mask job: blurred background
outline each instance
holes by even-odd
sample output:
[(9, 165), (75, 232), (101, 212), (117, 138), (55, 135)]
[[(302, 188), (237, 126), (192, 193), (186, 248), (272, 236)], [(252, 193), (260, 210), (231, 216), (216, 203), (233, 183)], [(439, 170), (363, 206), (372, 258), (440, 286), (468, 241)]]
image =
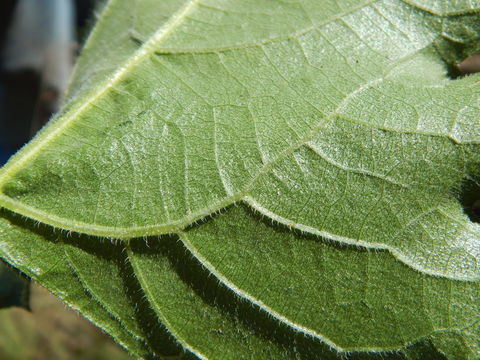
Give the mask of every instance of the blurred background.
[[(95, 0), (0, 0), (0, 166), (38, 131), (58, 108), (70, 77), (75, 59), (95, 19)], [(128, 355), (106, 335), (74, 311), (69, 309), (58, 299), (0, 260), (0, 360), (10, 360), (131, 359)]]

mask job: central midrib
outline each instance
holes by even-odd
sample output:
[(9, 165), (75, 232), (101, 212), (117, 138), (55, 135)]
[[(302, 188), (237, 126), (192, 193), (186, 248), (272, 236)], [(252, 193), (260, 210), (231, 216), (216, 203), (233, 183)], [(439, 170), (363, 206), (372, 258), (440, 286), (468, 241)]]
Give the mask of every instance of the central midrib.
[(271, 161), (265, 164), (252, 179), (243, 189), (223, 198), (223, 199), (204, 208), (188, 214), (177, 220), (172, 221), (160, 225), (156, 224), (137, 227), (113, 227), (78, 221), (74, 221), (48, 213), (23, 203), (0, 193), (0, 205), (11, 210), (33, 219), (52, 226), (89, 235), (121, 239), (129, 239), (133, 237), (159, 235), (170, 233), (176, 233), (186, 228), (197, 221), (213, 214), (233, 204), (245, 199), (255, 187), (258, 181), (262, 176), (271, 171), (274, 166), (313, 139), (318, 132), (336, 116), (344, 105), (354, 96), (363, 89), (384, 79), (384, 75), (365, 83), (345, 97), (332, 112), (320, 118), (317, 124), (304, 136), (281, 152)]
[[(52, 126), (42, 133), (28, 144), (25, 148), (12, 157), (8, 163), (0, 170), (0, 191), (4, 184), (20, 170), (23, 164), (27, 162), (37, 154), (39, 150), (49, 144), (54, 138), (78, 119), (80, 115), (92, 107), (97, 101), (100, 98), (122, 80), (125, 75), (145, 58), (159, 51), (159, 46), (168, 36), (177, 27), (186, 19), (189, 14), (201, 0), (191, 0), (176, 13), (156, 32), (147, 40), (143, 44), (137, 52), (124, 64), (116, 71), (112, 77), (101, 86), (98, 86), (100, 90), (84, 101), (77, 107), (67, 112), (62, 120), (55, 123), (59, 126)], [(367, 0), (359, 6), (355, 6), (340, 13), (332, 17), (327, 20), (311, 26), (300, 31), (305, 32), (330, 23), (350, 12), (359, 10), (379, 0)], [(276, 39), (270, 39), (269, 41), (281, 40), (283, 37)]]
[(349, 94), (340, 102), (336, 108), (326, 116), (321, 118), (315, 126), (303, 137), (280, 153), (276, 158), (265, 164), (245, 187), (241, 190), (209, 206), (186, 215), (179, 219), (168, 223), (149, 225), (137, 227), (113, 227), (69, 220), (58, 216), (53, 215), (25, 204), (0, 193), (0, 205), (12, 210), (17, 211), (23, 215), (41, 222), (57, 227), (90, 235), (121, 239), (129, 239), (133, 237), (159, 235), (170, 233), (176, 233), (186, 228), (190, 225), (199, 220), (215, 213), (237, 202), (244, 200), (255, 187), (257, 182), (263, 175), (267, 173), (280, 161), (284, 159), (313, 139), (320, 129), (336, 116), (338, 112), (348, 100), (364, 88), (384, 78), (380, 77), (364, 84), (354, 91)]
[[(243, 189), (223, 198), (223, 199), (204, 208), (188, 214), (179, 219), (162, 224), (156, 224), (137, 227), (114, 227), (72, 220), (50, 214), (46, 212), (23, 203), (0, 193), (0, 205), (15, 212), (49, 225), (89, 235), (125, 239), (140, 236), (158, 235), (177, 232), (184, 229), (193, 223), (239, 201), (244, 200), (254, 188), (261, 176), (267, 173), (280, 161), (284, 159), (313, 139), (316, 134), (332, 119), (339, 114), (339, 110), (356, 94), (366, 87), (384, 79), (385, 73), (381, 77), (366, 82), (345, 96), (334, 110), (320, 118), (317, 124), (304, 136), (281, 152), (271, 161), (265, 164)], [(130, 69), (136, 66), (146, 57), (158, 50), (158, 46), (188, 15), (201, 0), (192, 0), (183, 7), (160, 29), (149, 39), (141, 47), (129, 61), (121, 67), (109, 81), (102, 86), (100, 91), (77, 108), (71, 111), (65, 121), (48, 133), (35, 139), (28, 148), (26, 152), (21, 152), (12, 159), (0, 172), (0, 188), (21, 169), (22, 165), (37, 154), (38, 150), (47, 144), (78, 118), (80, 114), (87, 110), (100, 98), (119, 82)], [(375, 1), (366, 1), (363, 6)]]
[(199, 0), (191, 0), (174, 15), (140, 47), (138, 51), (106, 81), (103, 85), (98, 88), (101, 89), (88, 99), (84, 100), (81, 105), (65, 114), (65, 120), (54, 123), (58, 126), (51, 126), (52, 130), (43, 133), (32, 141), (25, 149), (25, 151), (21, 151), (10, 160), (4, 168), (0, 170), (0, 189), (14, 174), (20, 170), (21, 166), (31, 158), (35, 156), (38, 150), (50, 143), (55, 137), (71, 125), (83, 113), (89, 109), (105, 94), (122, 80), (125, 75), (145, 58), (154, 53), (160, 43), (165, 40), (168, 36), (187, 16), (196, 6)]

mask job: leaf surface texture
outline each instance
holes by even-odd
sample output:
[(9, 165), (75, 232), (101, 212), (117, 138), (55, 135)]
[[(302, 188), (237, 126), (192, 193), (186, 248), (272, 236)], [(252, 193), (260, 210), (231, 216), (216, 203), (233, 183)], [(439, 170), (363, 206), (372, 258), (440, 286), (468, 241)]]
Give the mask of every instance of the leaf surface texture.
[(478, 197), (480, 174), (480, 75), (452, 79), (452, 66), (480, 48), (480, 6), (476, 1), (380, 0), (279, 1), (179, 0), (108, 1), (78, 61), (63, 110), (0, 171), (0, 254), (91, 319), (137, 356), (218, 359), (305, 359), (350, 357), (372, 359), (377, 357), (474, 359), (479, 353), (480, 228), (466, 209)]

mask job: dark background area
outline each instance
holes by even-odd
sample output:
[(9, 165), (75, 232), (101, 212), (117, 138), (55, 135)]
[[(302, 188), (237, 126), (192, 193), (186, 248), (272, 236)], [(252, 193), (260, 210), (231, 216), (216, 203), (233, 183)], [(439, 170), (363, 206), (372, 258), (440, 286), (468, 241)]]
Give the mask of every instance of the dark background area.
[[(4, 51), (9, 31), (13, 22), (16, 8), (20, 0), (0, 0), (0, 7), (0, 166), (15, 152), (28, 141), (31, 137), (48, 119), (56, 109), (55, 103), (62, 94), (52, 93), (51, 89), (42, 89), (42, 75), (36, 69), (28, 68), (20, 68), (13, 71), (4, 68)], [(76, 50), (87, 34), (89, 21), (94, 11), (94, 0), (72, 0), (73, 10), (73, 32), (75, 36), (72, 45), (72, 53)], [(33, 124), (34, 120), (40, 118), (39, 123)], [(33, 0), (43, 2), (45, 0)]]
[[(63, 82), (47, 81), (50, 75), (55, 73), (56, 60), (62, 68), (60, 72), (61, 80), (68, 79), (76, 56), (89, 30), (96, 0), (0, 0), (0, 167), (41, 128), (58, 108), (64, 89)], [(100, 330), (72, 310), (67, 308), (61, 301), (5, 263), (0, 258), (0, 360), (93, 360), (114, 359), (125, 360), (131, 357)], [(58, 49), (65, 52), (57, 54), (49, 50), (49, 73), (45, 76), (45, 69), (21, 65), (28, 59), (19, 58), (19, 66), (6, 66), (5, 55), (8, 43), (12, 39), (13, 23), (18, 22), (19, 4), (34, 4), (37, 8), (43, 6), (43, 17), (38, 24), (40, 28), (32, 28), (31, 33), (21, 34), (26, 37), (20, 43), (39, 45), (38, 38), (42, 39), (41, 32), (51, 31), (51, 23), (69, 23), (68, 36), (59, 35), (59, 39), (71, 39), (70, 43), (63, 43)], [(60, 2), (67, 2), (71, 21), (57, 21), (58, 13), (48, 11)], [(64, 63), (66, 58), (70, 64)]]

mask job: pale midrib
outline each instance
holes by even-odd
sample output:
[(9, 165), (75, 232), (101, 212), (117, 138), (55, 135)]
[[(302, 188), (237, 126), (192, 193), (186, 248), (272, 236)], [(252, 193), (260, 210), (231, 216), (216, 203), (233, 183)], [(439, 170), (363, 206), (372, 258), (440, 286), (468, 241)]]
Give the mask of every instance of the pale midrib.
[(87, 280), (83, 278), (82, 270), (78, 267), (72, 258), (69, 251), (65, 249), (64, 253), (67, 261), (71, 268), (73, 273), (77, 277), (79, 282), (82, 286), (85, 291), (91, 296), (94, 301), (113, 317), (116, 321), (120, 323), (123, 328), (134, 338), (139, 341), (146, 342), (144, 336), (136, 329), (132, 329), (127, 326), (118, 313), (109, 307), (107, 303), (102, 301), (95, 291), (90, 287)]
[[(185, 228), (193, 223), (245, 198), (253, 190), (258, 179), (272, 169), (274, 165), (307, 143), (330, 120), (335, 116), (339, 116), (345, 103), (360, 91), (378, 81), (382, 81), (386, 75), (382, 76), (364, 84), (354, 91), (346, 95), (335, 110), (323, 117), (315, 127), (304, 137), (280, 153), (276, 158), (259, 169), (258, 173), (245, 188), (201, 209), (194, 211), (179, 219), (166, 223), (149, 225), (137, 227), (115, 227), (100, 225), (67, 219), (49, 213), (23, 203), (0, 193), (0, 205), (10, 210), (46, 224), (66, 230), (97, 236), (124, 239), (140, 236), (150, 236), (176, 232)], [(30, 160), (45, 146), (72, 124), (83, 112), (87, 110), (110, 89), (120, 82), (123, 76), (136, 66), (146, 57), (158, 50), (158, 44), (168, 36), (187, 16), (199, 2), (199, 0), (192, 0), (181, 9), (137, 51), (135, 55), (122, 67), (114, 75), (98, 92), (76, 109), (66, 114), (66, 121), (56, 123), (52, 131), (44, 133), (32, 141), (30, 145), (13, 157), (0, 172), (0, 189), (22, 168), (23, 164)], [(310, 28), (315, 28), (330, 22), (348, 13), (365, 7), (379, 0), (369, 0), (328, 20)]]
[(342, 108), (357, 94), (367, 87), (384, 80), (385, 74), (380, 77), (369, 81), (363, 84), (351, 93), (347, 94), (332, 112), (321, 118), (317, 124), (303, 137), (279, 153), (277, 157), (260, 168), (258, 172), (242, 190), (224, 198), (217, 202), (203, 208), (190, 213), (177, 220), (171, 221), (167, 223), (133, 227), (115, 227), (100, 225), (67, 219), (49, 213), (23, 203), (0, 193), (0, 204), (6, 208), (43, 223), (69, 231), (73, 231), (89, 235), (103, 237), (127, 240), (134, 237), (159, 235), (181, 231), (197, 221), (216, 213), (222, 209), (231, 205), (249, 198), (250, 193), (255, 187), (257, 182), (262, 176), (271, 171), (274, 166), (313, 139), (318, 132), (336, 116), (341, 115)]
[[(122, 78), (133, 68), (137, 65), (146, 57), (160, 51), (158, 45), (167, 38), (170, 33), (187, 18), (188, 14), (200, 3), (200, 0), (191, 0), (165, 23), (165, 24), (147, 40), (143, 44), (140, 48), (122, 67), (118, 69), (110, 79), (100, 87), (98, 92), (94, 94), (80, 105), (65, 114), (61, 121), (55, 122), (55, 126), (51, 126), (44, 131), (37, 137), (32, 140), (24, 149), (15, 154), (5, 166), (0, 169), (0, 189), (22, 168), (23, 164), (27, 162), (34, 157), (41, 148), (47, 145), (59, 134), (69, 127), (79, 115), (91, 108), (93, 104), (112, 88), (119, 83)], [(379, 0), (367, 0), (361, 4), (348, 9), (326, 20), (297, 32), (292, 36), (298, 36), (317, 28), (333, 22), (350, 13), (357, 11), (370, 5)], [(96, 35), (95, 29), (84, 47), (88, 48)], [(266, 43), (284, 39), (291, 38), (292, 34), (284, 37), (273, 38), (266, 41)], [(103, 16), (111, 9), (113, 1), (108, 3), (104, 11)], [(245, 44), (239, 47), (240, 48), (260, 44)], [(222, 48), (215, 51), (222, 51)]]
[(251, 303), (255, 305), (263, 311), (267, 312), (271, 316), (276, 319), (285, 324), (296, 331), (300, 332), (321, 340), (324, 343), (340, 352), (346, 352), (347, 350), (339, 346), (331, 340), (311, 329), (295, 323), (277, 312), (258, 299), (241, 289), (231, 282), (200, 254), (190, 241), (185, 233), (178, 233), (178, 235), (184, 245), (196, 260), (200, 262), (202, 266), (206, 269), (222, 284), (241, 298), (247, 299)]
[(209, 358), (203, 354), (197, 349), (183, 339), (183, 337), (179, 335), (174, 326), (169, 322), (167, 318), (163, 315), (161, 307), (156, 300), (156, 298), (152, 292), (146, 280), (143, 272), (135, 259), (136, 257), (131, 255), (132, 251), (129, 249), (127, 249), (127, 253), (128, 259), (141, 286), (148, 300), (152, 305), (156, 314), (160, 319), (162, 323), (183, 348), (194, 354), (201, 360), (209, 360)]
[(6, 208), (43, 223), (69, 231), (73, 231), (89, 235), (111, 238), (127, 240), (134, 237), (159, 235), (181, 231), (197, 221), (209, 216), (217, 212), (226, 207), (243, 200), (254, 188), (261, 176), (269, 172), (276, 164), (313, 139), (320, 129), (338, 114), (344, 105), (354, 96), (360, 91), (376, 82), (383, 80), (383, 75), (382, 77), (374, 79), (364, 84), (357, 89), (346, 96), (331, 113), (320, 119), (318, 123), (307, 134), (278, 154), (277, 157), (260, 168), (258, 172), (242, 190), (204, 208), (193, 212), (177, 220), (168, 223), (134, 227), (115, 227), (99, 225), (66, 219), (28, 205), (0, 193), (0, 205)]
[[(69, 231), (73, 231), (95, 236), (124, 239), (140, 236), (157, 235), (179, 231), (198, 220), (218, 211), (242, 199), (252, 188), (257, 179), (272, 166), (274, 162), (265, 165), (244, 190), (225, 198), (219, 202), (189, 214), (181, 219), (160, 225), (151, 225), (139, 227), (130, 227), (126, 228), (97, 225), (80, 221), (74, 221), (63, 218), (22, 203), (0, 192), (0, 205), (8, 209), (40, 222)], [(66, 129), (84, 112), (91, 108), (93, 104), (118, 83), (128, 71), (136, 66), (146, 57), (158, 50), (158, 46), (187, 16), (201, 0), (191, 0), (172, 17), (168, 22), (146, 41), (130, 60), (125, 63), (100, 89), (97, 93), (84, 102), (77, 108), (65, 114), (64, 121), (58, 122), (31, 141), (29, 145), (12, 157), (8, 163), (0, 170), (0, 189), (20, 170), (24, 164), (36, 156), (40, 149), (48, 144)], [(343, 16), (350, 11), (362, 8), (379, 0), (368, 0), (362, 4), (341, 14)], [(280, 154), (277, 160), (284, 158), (284, 154), (294, 150), (299, 145), (295, 143), (294, 147), (288, 149)], [(327, 22), (323, 22), (312, 27), (316, 28), (334, 20), (331, 19)], [(317, 125), (312, 132), (318, 129)], [(108, 11), (107, 7), (104, 11)]]
[(308, 327), (294, 322), (287, 317), (281, 314), (265, 303), (262, 300), (255, 297), (248, 292), (240, 288), (233, 283), (224, 275), (211, 263), (204, 257), (199, 252), (193, 244), (189, 241), (187, 234), (182, 232), (177, 234), (184, 245), (194, 258), (222, 284), (239, 297), (245, 299), (256, 306), (260, 309), (287, 326), (294, 330), (317, 339), (326, 344), (340, 353), (359, 352), (376, 352), (397, 351), (406, 346), (410, 345), (430, 336), (430, 335), (444, 331), (450, 331), (453, 329), (443, 328), (434, 328), (431, 334), (426, 334), (418, 339), (403, 344), (403, 346), (367, 347), (359, 347), (345, 348), (340, 346), (324, 335)]
[[(145, 57), (159, 52), (159, 44), (168, 37), (173, 30), (186, 19), (188, 15), (201, 0), (191, 0), (174, 15), (156, 32), (147, 40), (143, 44), (140, 48), (123, 66), (119, 68), (109, 80), (99, 87), (99, 91), (86, 100), (82, 101), (82, 104), (75, 108), (65, 114), (61, 121), (53, 123), (56, 124), (48, 128), (30, 142), (27, 146), (12, 157), (4, 167), (0, 169), (0, 189), (18, 172), (19, 172), (24, 164), (37, 155), (40, 149), (47, 146), (56, 136), (60, 134), (72, 124), (80, 115), (88, 110), (113, 87), (118, 84), (125, 75), (142, 61)], [(346, 10), (327, 20), (311, 26), (296, 33), (295, 35), (302, 34), (330, 23), (348, 14), (366, 7), (379, 0), (366, 0), (364, 3)], [(84, 47), (88, 49), (96, 34), (95, 29), (91, 36)], [(291, 35), (288, 36), (270, 39), (267, 42), (275, 41), (291, 37)], [(103, 17), (111, 8), (111, 3), (109, 3), (104, 10)], [(257, 44), (248, 44), (246, 46), (259, 45)], [(2, 193), (0, 199), (4, 198)]]
[[(289, 219), (283, 217), (269, 210), (261, 205), (253, 198), (247, 196), (243, 201), (252, 208), (273, 221), (286, 226), (290, 229), (324, 238), (344, 244), (361, 247), (367, 249), (382, 251), (387, 251), (397, 260), (420, 273), (431, 276), (446, 278), (451, 280), (473, 282), (479, 282), (480, 276), (477, 271), (474, 275), (464, 275), (464, 273), (455, 273), (444, 271), (440, 271), (430, 268), (420, 266), (416, 263), (408, 256), (404, 255), (401, 251), (394, 247), (383, 243), (373, 242), (369, 242), (364, 240), (351, 238), (320, 230), (310, 226), (295, 222)], [(434, 210), (438, 211), (446, 217), (451, 218), (438, 204), (436, 206), (422, 213), (411, 221), (415, 221)], [(465, 227), (465, 224), (461, 223), (457, 219), (452, 219), (461, 226)], [(399, 236), (398, 232), (392, 237), (394, 238)]]
[(193, 48), (189, 49), (158, 49), (154, 52), (159, 55), (178, 54), (203, 54), (227, 52), (245, 49), (257, 46), (261, 46), (276, 42), (297, 38), (319, 28), (332, 23), (348, 15), (378, 2), (380, 0), (366, 0), (366, 1), (356, 6), (347, 9), (325, 20), (289, 34), (278, 36), (255, 42), (251, 42), (223, 47), (198, 49)]
[(23, 165), (36, 155), (39, 150), (48, 144), (66, 129), (83, 113), (88, 110), (105, 94), (111, 89), (115, 87), (130, 70), (134, 68), (145, 58), (153, 54), (163, 40), (180, 24), (195, 7), (200, 0), (191, 0), (165, 23), (158, 31), (154, 33), (126, 63), (116, 71), (110, 79), (99, 88), (100, 90), (82, 103), (81, 105), (67, 113), (61, 122), (56, 122), (48, 130), (43, 132), (30, 143), (26, 148), (15, 155), (0, 172), (0, 188), (16, 173), (20, 170)]
[[(246, 186), (243, 190), (226, 197), (220, 201), (190, 214), (180, 219), (166, 224), (124, 228), (117, 228), (67, 220), (47, 213), (19, 202), (0, 193), (0, 203), (9, 203), (13, 207), (22, 209), (21, 213), (26, 216), (50, 225), (73, 231), (95, 236), (127, 240), (136, 237), (142, 237), (172, 233), (181, 234), (183, 230), (200, 220), (212, 215), (233, 204), (243, 202), (260, 213), (279, 223), (302, 232), (308, 233), (342, 243), (383, 251), (389, 251), (396, 259), (419, 272), (429, 275), (461, 281), (478, 281), (478, 276), (460, 276), (418, 266), (418, 265), (396, 248), (380, 243), (371, 243), (357, 239), (348, 238), (324, 231), (302, 224), (296, 223), (271, 212), (263, 207), (250, 196), (250, 192), (254, 189), (258, 180), (265, 174), (270, 172), (277, 163), (281, 161), (312, 140), (318, 132), (336, 116), (340, 114), (343, 107), (353, 97), (365, 88), (384, 79), (383, 75), (364, 84), (346, 96), (331, 113), (319, 120), (318, 124), (311, 129), (306, 135), (280, 153), (274, 160), (264, 165)], [(406, 186), (404, 183), (395, 185)]]
[[(276, 158), (262, 167), (244, 189), (204, 208), (188, 214), (179, 219), (162, 224), (158, 224), (136, 227), (110, 227), (63, 218), (24, 204), (3, 194), (0, 194), (0, 205), (33, 219), (67, 231), (73, 231), (95, 236), (122, 239), (128, 239), (133, 237), (159, 235), (167, 233), (176, 233), (186, 228), (200, 219), (207, 217), (234, 203), (243, 201), (257, 210), (268, 216), (254, 200), (249, 196), (251, 191), (255, 188), (257, 181), (265, 174), (271, 171), (276, 164), (313, 139), (320, 129), (333, 118), (340, 115), (343, 106), (359, 92), (377, 82), (381, 81), (386, 77), (387, 73), (381, 77), (371, 80), (345, 96), (335, 110), (320, 119), (317, 125), (312, 128), (310, 132), (280, 153)], [(195, 0), (188, 3), (148, 40), (142, 46), (132, 59), (125, 64), (99, 92), (71, 113), (69, 117), (50, 133), (40, 137), (34, 141), (27, 152), (21, 152), (19, 160), (13, 159), (4, 169), (3, 178), (0, 182), (0, 188), (9, 178), (6, 174), (11, 175), (27, 161), (36, 154), (38, 149), (48, 143), (72, 123), (78, 116), (106, 93), (110, 89), (117, 84), (128, 71), (154, 52), (160, 42), (167, 37), (169, 33), (178, 26), (199, 2)], [(410, 266), (415, 268), (414, 264), (402, 257), (400, 253), (381, 244), (371, 244), (353, 239), (345, 239), (333, 234), (299, 224), (295, 224), (295, 227), (307, 232), (334, 240), (367, 247), (388, 250), (397, 258)], [(293, 222), (271, 213), (273, 220), (289, 225)], [(433, 275), (451, 277), (443, 273), (430, 273)], [(424, 273), (426, 269), (416, 269)]]

